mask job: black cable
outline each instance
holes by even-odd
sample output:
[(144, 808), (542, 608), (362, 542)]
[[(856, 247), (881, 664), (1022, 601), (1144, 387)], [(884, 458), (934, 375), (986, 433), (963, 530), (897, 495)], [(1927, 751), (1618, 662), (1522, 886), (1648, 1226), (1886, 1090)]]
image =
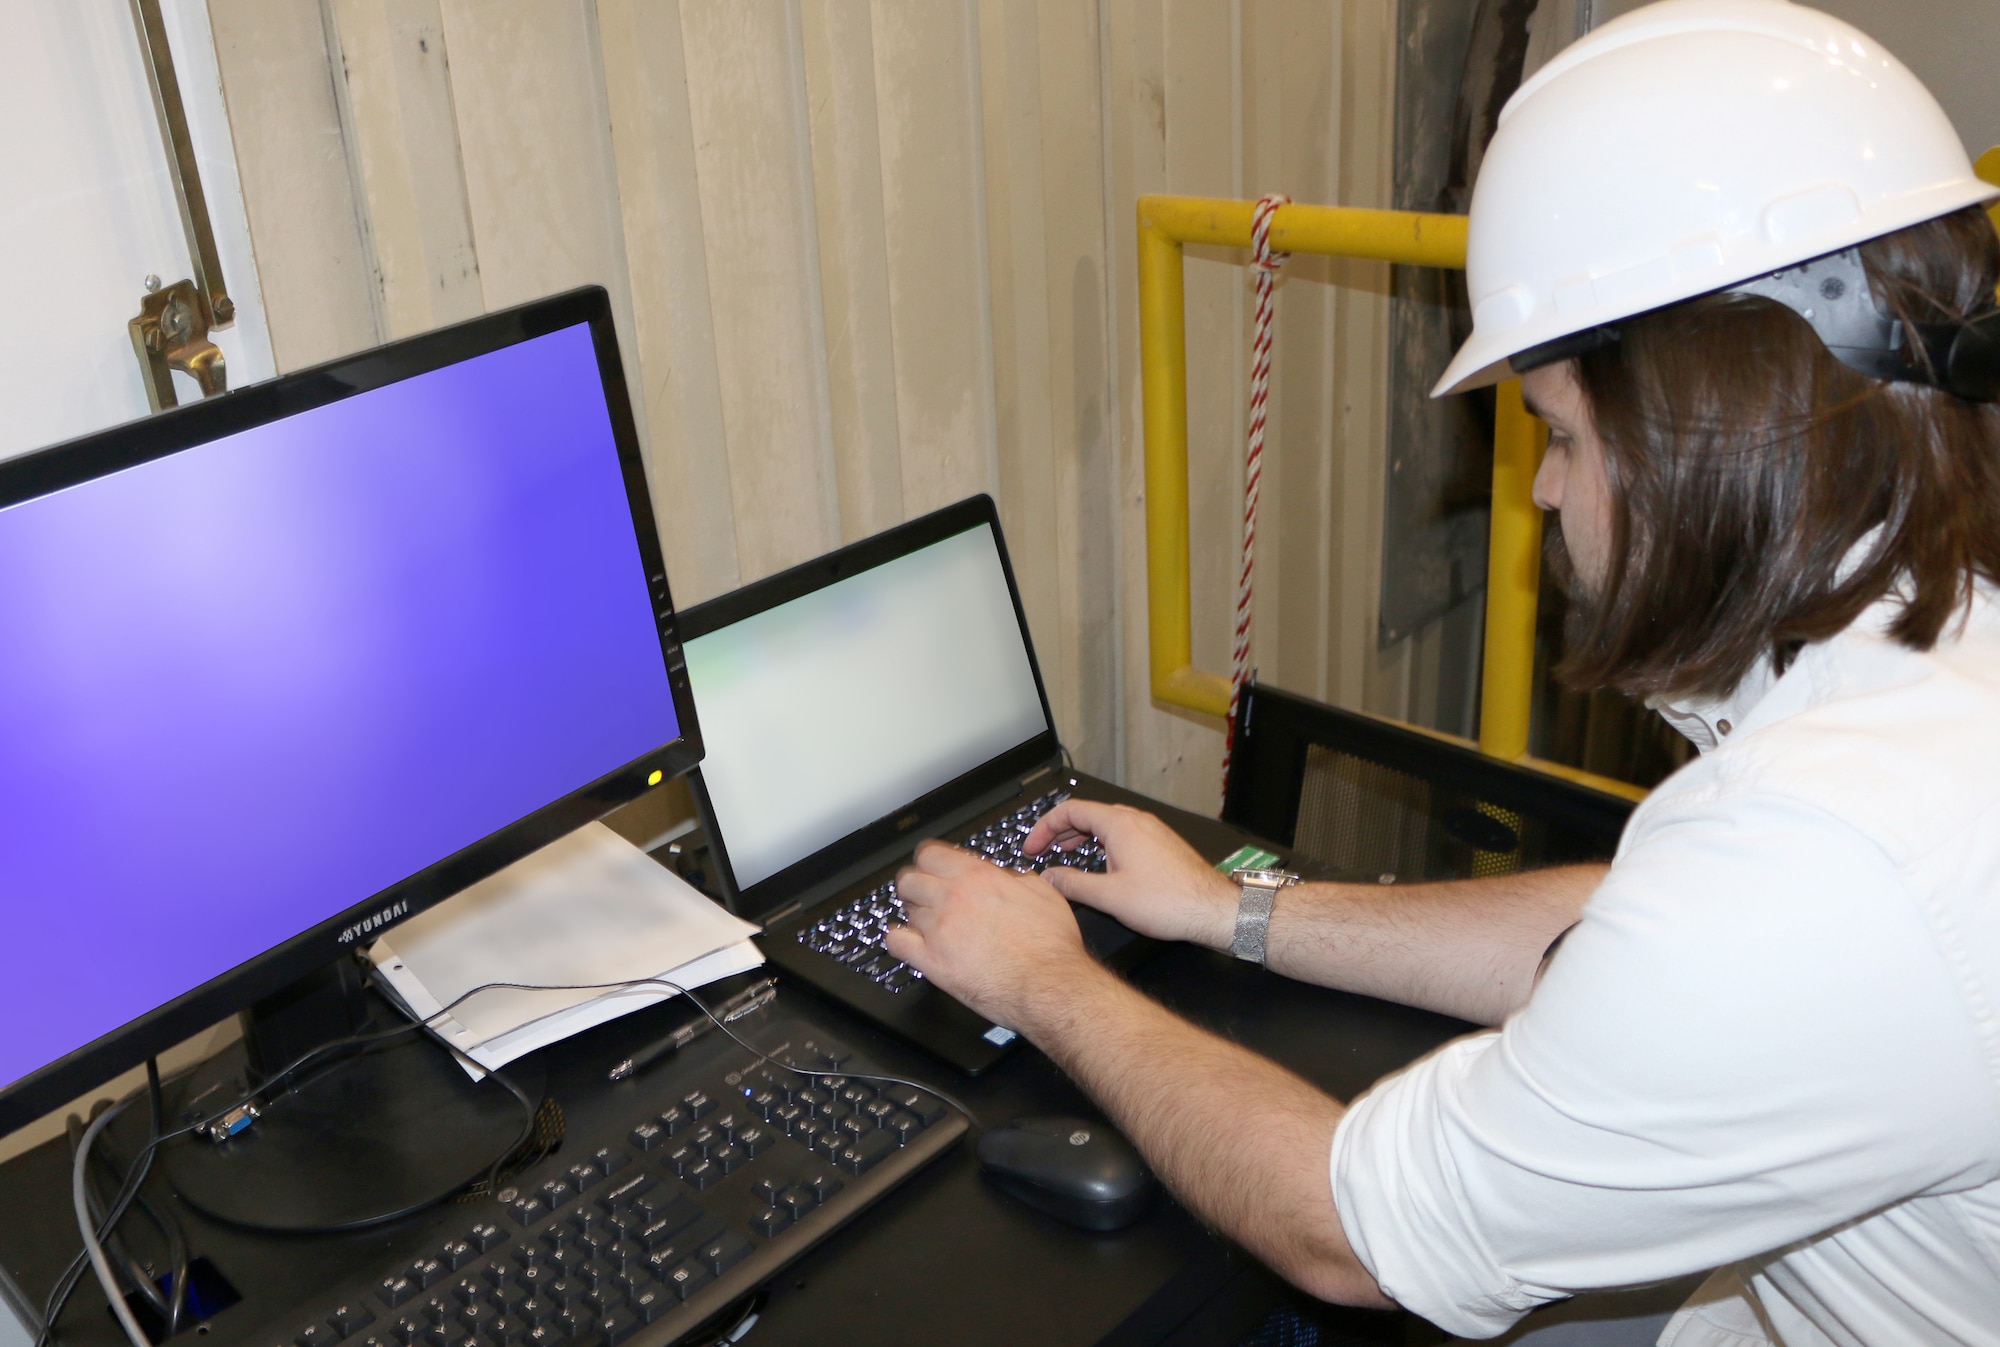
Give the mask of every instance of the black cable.
[(942, 1089), (925, 1082), (883, 1074), (857, 1072), (838, 1069), (816, 1070), (796, 1066), (773, 1057), (743, 1039), (700, 998), (687, 988), (662, 978), (644, 978), (595, 984), (527, 984), (508, 982), (488, 983), (472, 988), (415, 1024), (426, 1028), (475, 995), (501, 989), (532, 991), (607, 991), (649, 986), (664, 988), (685, 997), (723, 1033), (738, 1045), (769, 1064), (799, 1075), (816, 1078), (840, 1077), (909, 1086), (930, 1094), (965, 1114), (975, 1127), (981, 1125), (971, 1108)]
[[(151, 1159), (159, 1143), (193, 1129), (189, 1128), (157, 1135), (135, 1157), (124, 1183), (108, 1209), (97, 1234), (101, 1242), (123, 1216), (136, 1196), (138, 1189), (150, 1171)], [(79, 1253), (59, 1279), (45, 1300), (41, 1326), (33, 1347), (48, 1347), (57, 1321), (81, 1277), (88, 1268), (87, 1254)], [(111, 1106), (121, 1110), (136, 1099), (135, 1094)]]

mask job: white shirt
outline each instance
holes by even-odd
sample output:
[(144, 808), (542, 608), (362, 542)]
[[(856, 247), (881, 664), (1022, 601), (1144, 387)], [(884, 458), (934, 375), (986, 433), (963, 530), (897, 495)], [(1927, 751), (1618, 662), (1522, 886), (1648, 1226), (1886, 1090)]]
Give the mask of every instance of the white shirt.
[(1705, 752), (1651, 794), (1631, 818), (1612, 868), (1528, 1002), (1502, 1029), (1462, 1038), (1374, 1087), (1340, 1123), (1330, 1161), (1336, 1204), (1354, 1250), (1392, 1298), (1455, 1334), (1493, 1336), (1535, 1305), (1584, 1289), (1638, 1284), (1723, 1267), (1660, 1339), (1673, 1347), (1958, 1343), (2000, 1345), (2000, 605), (1982, 588), (1962, 628), (1922, 655), (1883, 634), (1894, 607), (1881, 603), (1840, 636), (1805, 650), (1781, 678), (1755, 674), (1726, 703), (1665, 708)]

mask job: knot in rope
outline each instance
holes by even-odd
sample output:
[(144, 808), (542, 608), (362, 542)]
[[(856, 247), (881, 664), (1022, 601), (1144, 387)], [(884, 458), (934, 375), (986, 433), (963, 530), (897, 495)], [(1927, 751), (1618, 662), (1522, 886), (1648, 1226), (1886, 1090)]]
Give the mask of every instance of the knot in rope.
[(1253, 265), (1261, 272), (1276, 272), (1291, 256), (1284, 252), (1275, 252), (1271, 249), (1269, 234), (1272, 220), (1278, 207), (1291, 204), (1291, 198), (1283, 193), (1262, 196), (1256, 204), (1253, 215), (1252, 232)]

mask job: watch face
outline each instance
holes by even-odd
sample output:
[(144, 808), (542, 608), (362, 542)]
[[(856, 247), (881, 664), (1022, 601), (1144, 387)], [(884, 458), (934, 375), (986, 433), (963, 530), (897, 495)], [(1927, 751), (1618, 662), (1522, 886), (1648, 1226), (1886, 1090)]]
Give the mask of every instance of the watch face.
[(1232, 878), (1240, 884), (1249, 884), (1272, 887), (1283, 887), (1299, 882), (1299, 876), (1286, 871), (1260, 868), (1240, 868), (1232, 872)]

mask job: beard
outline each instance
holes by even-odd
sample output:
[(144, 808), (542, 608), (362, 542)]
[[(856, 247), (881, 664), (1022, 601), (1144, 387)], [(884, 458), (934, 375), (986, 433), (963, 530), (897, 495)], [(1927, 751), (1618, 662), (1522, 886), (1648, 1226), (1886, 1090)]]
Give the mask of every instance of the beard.
[(1580, 574), (1563, 536), (1559, 514), (1550, 511), (1545, 520), (1543, 546), (1545, 572), (1564, 596), (1563, 641), (1565, 651), (1579, 650), (1596, 623), (1601, 598)]

